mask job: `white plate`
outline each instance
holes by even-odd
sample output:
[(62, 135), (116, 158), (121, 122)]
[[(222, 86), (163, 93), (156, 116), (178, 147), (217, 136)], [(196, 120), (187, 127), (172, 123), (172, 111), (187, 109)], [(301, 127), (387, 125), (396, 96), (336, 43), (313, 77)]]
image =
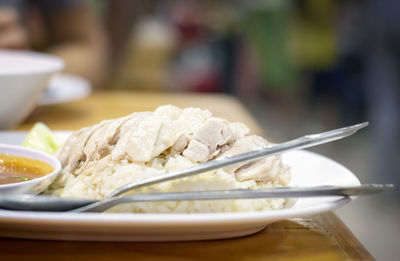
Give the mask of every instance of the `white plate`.
[(49, 105), (61, 103), (69, 102), (81, 99), (87, 97), (90, 93), (92, 89), (91, 84), (85, 79), (81, 77), (75, 75), (65, 74), (58, 74), (52, 78), (47, 89), (44, 92), (42, 96), (40, 101), (40, 105)]
[[(217, 239), (235, 237), (252, 234), (261, 230), (269, 224), (282, 219), (311, 215), (335, 209), (352, 200), (348, 198), (331, 197), (327, 198), (318, 198), (300, 199), (292, 208), (265, 212), (219, 213), (191, 214), (141, 214), (81, 213), (77, 214), (67, 213), (33, 212), (23, 212), (0, 210), (0, 236), (7, 237), (42, 239), (65, 240), (128, 241), (171, 241)], [(359, 180), (346, 168), (330, 159), (317, 154), (305, 151), (296, 151), (283, 154), (283, 160), (292, 167), (293, 183), (299, 186), (337, 185), (360, 185)], [(21, 143), (26, 133), (22, 132), (0, 132), (0, 143), (11, 143), (16, 144)]]

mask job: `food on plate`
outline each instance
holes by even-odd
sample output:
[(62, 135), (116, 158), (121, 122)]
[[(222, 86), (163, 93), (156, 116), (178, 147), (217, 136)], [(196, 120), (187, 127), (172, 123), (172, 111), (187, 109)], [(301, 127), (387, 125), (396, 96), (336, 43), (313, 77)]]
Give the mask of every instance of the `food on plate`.
[[(62, 197), (71, 197), (101, 199), (127, 183), (166, 173), (218, 158), (246, 152), (270, 145), (268, 141), (259, 136), (250, 134), (248, 128), (243, 124), (215, 117), (207, 110), (196, 108), (181, 109), (171, 105), (158, 107), (154, 112), (137, 112), (121, 118), (106, 120), (94, 125), (79, 130), (71, 134), (56, 155), (62, 163), (63, 169), (55, 181), (44, 193)], [(251, 189), (287, 186), (291, 177), (289, 167), (282, 163), (281, 157), (277, 155), (249, 163), (241, 163), (201, 174), (137, 189), (130, 193), (174, 192), (227, 189)], [(133, 203), (116, 206), (110, 211), (143, 213), (152, 212), (211, 212), (256, 211), (283, 208), (286, 199), (267, 199), (245, 200), (189, 201)]]
[(1, 153), (0, 154), (0, 184), (7, 184), (20, 182), (29, 180), (41, 177), (53, 172), (54, 168), (49, 164), (42, 161), (24, 157)]
[(22, 146), (32, 148), (51, 154), (55, 154), (58, 149), (62, 146), (64, 141), (52, 133), (52, 132), (45, 124), (38, 122), (40, 123), (36, 123), (27, 136), (24, 140)]

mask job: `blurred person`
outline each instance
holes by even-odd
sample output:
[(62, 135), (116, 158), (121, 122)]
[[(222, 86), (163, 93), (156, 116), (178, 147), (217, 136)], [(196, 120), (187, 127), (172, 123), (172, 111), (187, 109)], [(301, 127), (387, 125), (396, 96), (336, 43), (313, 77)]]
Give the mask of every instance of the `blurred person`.
[(95, 17), (90, 1), (68, 0), (60, 0), (56, 1), (48, 0), (0, 0), (0, 48), (7, 49), (27, 49), (47, 52), (65, 59), (66, 65), (65, 72), (82, 76), (86, 78), (96, 87), (101, 86), (105, 76), (105, 69), (107, 62), (107, 51), (105, 38), (101, 28)]
[(382, 182), (387, 182), (400, 183), (400, 163), (399, 159), (400, 151), (400, 16), (398, 13), (400, 6), (400, 2), (396, 0), (375, 0), (371, 2), (369, 10), (370, 24), (368, 48), (366, 53), (367, 59), (366, 85), (368, 93), (369, 110), (371, 122), (371, 130), (373, 131), (375, 156), (377, 160), (375, 170)]
[(141, 18), (145, 14), (151, 13), (152, 9), (155, 5), (155, 0), (119, 0), (117, 1), (105, 1), (105, 24), (106, 30), (109, 40), (111, 56), (110, 62), (113, 65), (111, 69), (114, 70), (114, 67), (119, 65), (123, 57), (127, 50), (131, 35), (131, 32), (140, 17)]

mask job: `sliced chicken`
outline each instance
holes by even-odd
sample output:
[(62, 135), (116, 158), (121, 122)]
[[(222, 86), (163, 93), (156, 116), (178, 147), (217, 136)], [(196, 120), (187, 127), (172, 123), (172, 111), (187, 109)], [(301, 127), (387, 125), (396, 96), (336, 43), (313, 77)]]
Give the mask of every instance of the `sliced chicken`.
[[(90, 162), (98, 161), (98, 166), (103, 166), (100, 162), (106, 157), (114, 161), (125, 160), (132, 162), (147, 163), (164, 153), (166, 160), (179, 154), (196, 163), (205, 162), (216, 157), (231, 156), (271, 145), (266, 140), (259, 136), (246, 136), (250, 130), (242, 123), (231, 123), (223, 119), (212, 117), (209, 111), (193, 108), (188, 108), (183, 110), (173, 106), (163, 106), (152, 112), (139, 112), (121, 118), (103, 121), (93, 126), (79, 130), (70, 136), (58, 155), (63, 165), (71, 171), (77, 168), (84, 170)], [(254, 180), (268, 182), (276, 179), (282, 168), (279, 157), (269, 157), (258, 161), (250, 163), (242, 163), (223, 168), (227, 172), (235, 174), (237, 181)]]
[[(266, 147), (270, 145), (270, 143), (261, 137), (256, 135), (252, 135), (250, 136), (246, 136), (237, 140), (229, 149), (217, 156), (220, 157), (224, 157), (231, 156), (247, 152), (258, 149), (264, 147)], [(237, 164), (228, 166), (224, 168), (224, 170), (230, 173), (234, 173), (235, 171), (247, 163), (239, 163)]]
[(113, 120), (109, 120), (100, 128), (95, 131), (91, 136), (87, 142), (84, 149), (84, 153), (86, 156), (86, 162), (100, 159), (109, 154), (116, 143), (120, 137), (120, 130), (122, 125), (128, 120), (135, 116), (131, 115), (124, 117)]
[(64, 145), (61, 149), (57, 154), (57, 156), (62, 163), (63, 167), (67, 168), (71, 170), (75, 169), (79, 164), (81, 162), (86, 160), (86, 156), (83, 151), (86, 144), (91, 135), (97, 130), (105, 125), (107, 121), (104, 121), (92, 126), (84, 128), (76, 132), (69, 137)]
[(246, 164), (235, 170), (236, 179), (240, 181), (251, 180), (262, 181), (264, 182), (269, 181), (273, 181), (279, 173), (280, 171), (277, 164), (280, 162), (276, 160), (276, 156), (272, 156), (264, 159)]
[(204, 162), (214, 157), (219, 152), (218, 148), (226, 144), (231, 144), (234, 140), (234, 135), (229, 126), (219, 119), (210, 119), (194, 133), (192, 139), (191, 139), (187, 148), (182, 154), (195, 162)]
[(211, 154), (210, 155), (210, 150), (208, 146), (195, 139), (192, 139), (189, 144), (186, 150), (183, 151), (183, 156), (184, 156), (189, 159), (193, 162), (204, 162), (208, 161), (209, 158)]
[(171, 148), (171, 150), (170, 155), (175, 156), (173, 155), (180, 154), (187, 148), (189, 141), (189, 140), (188, 136), (184, 133), (182, 133), (178, 138), (175, 143)]
[(232, 123), (229, 122), (227, 123), (234, 136), (234, 139), (235, 141), (245, 136), (246, 135), (248, 135), (250, 131), (248, 127), (242, 123), (236, 122), (234, 122)]
[(137, 133), (141, 131), (139, 131), (140, 125), (146, 118), (151, 116), (153, 114), (150, 112), (142, 112), (136, 113), (130, 119), (123, 123), (120, 129), (121, 134), (113, 149), (111, 153), (113, 161), (124, 158), (128, 155), (132, 155), (134, 160), (136, 154), (139, 158), (140, 157), (139, 153), (141, 153), (141, 150), (145, 149), (149, 150), (151, 148), (146, 147), (140, 148), (137, 152), (136, 148), (141, 145), (137, 146), (134, 144), (132, 148), (131, 146), (136, 140), (140, 140), (140, 135), (145, 135), (145, 133)]
[[(287, 185), (290, 180), (290, 176), (289, 169), (283, 165), (280, 156), (271, 156), (254, 162), (246, 163), (241, 163), (225, 167), (224, 170), (230, 173), (234, 173), (237, 180), (239, 181), (254, 180), (262, 182), (270, 182), (276, 185)], [(218, 156), (221, 157), (231, 156), (270, 146), (270, 143), (261, 137), (259, 136), (253, 135), (251, 136), (246, 136), (238, 140), (226, 151)]]

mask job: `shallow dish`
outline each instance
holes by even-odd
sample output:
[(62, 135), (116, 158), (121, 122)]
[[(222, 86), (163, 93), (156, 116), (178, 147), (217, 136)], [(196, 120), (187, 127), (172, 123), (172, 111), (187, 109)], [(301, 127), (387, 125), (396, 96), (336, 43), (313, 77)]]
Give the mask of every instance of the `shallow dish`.
[(53, 156), (42, 152), (26, 148), (20, 146), (14, 145), (0, 144), (0, 153), (14, 155), (42, 161), (50, 164), (54, 169), (52, 172), (41, 177), (35, 178), (30, 180), (7, 184), (0, 184), (0, 194), (17, 194), (24, 193), (37, 194), (41, 192), (48, 187), (49, 184), (56, 178), (59, 173), (61, 169), (61, 164), (59, 160)]
[(41, 98), (39, 105), (50, 105), (69, 102), (75, 101), (87, 97), (91, 93), (92, 87), (89, 81), (79, 76), (70, 74), (60, 73), (53, 77), (52, 78), (49, 83)]
[[(40, 239), (67, 240), (124, 241), (174, 241), (215, 239), (235, 237), (247, 235), (260, 231), (269, 224), (282, 219), (313, 215), (338, 208), (350, 202), (352, 198), (334, 197), (326, 197), (322, 198), (300, 198), (292, 208), (265, 212), (215, 213), (189, 214), (142, 214), (80, 213), (23, 212), (0, 210), (0, 236), (7, 237)], [(295, 151), (283, 154), (283, 160), (292, 167), (293, 179), (291, 185), (304, 186), (335, 185), (347, 185), (355, 186), (360, 185), (359, 180), (347, 169), (329, 158), (313, 153), (305, 151)], [(21, 143), (26, 134), (22, 132), (0, 132), (0, 142), (6, 142)]]

